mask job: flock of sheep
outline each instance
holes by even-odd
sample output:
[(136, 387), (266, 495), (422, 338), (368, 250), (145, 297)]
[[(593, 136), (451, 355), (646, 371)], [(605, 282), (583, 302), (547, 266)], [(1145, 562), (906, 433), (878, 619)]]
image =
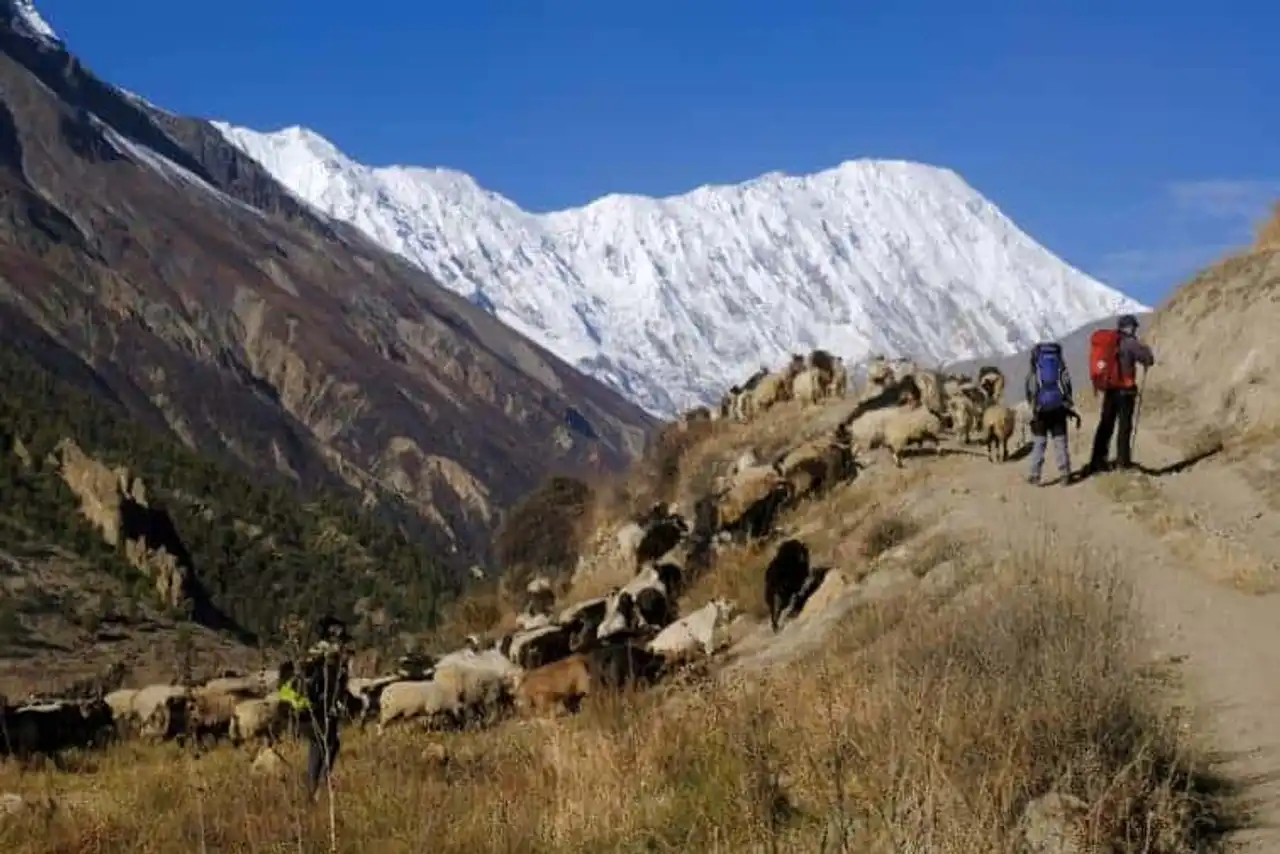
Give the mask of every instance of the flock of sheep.
[[(910, 445), (934, 440), (947, 431), (968, 445), (976, 433), (986, 443), (989, 455), (1007, 459), (1009, 439), (1020, 426), (1024, 435), (1031, 416), (1026, 402), (1011, 408), (1002, 404), (1006, 381), (998, 367), (981, 367), (976, 378), (923, 368), (911, 361), (891, 361), (878, 356), (868, 364), (866, 383), (846, 424), (858, 448), (888, 447), (896, 464), (901, 465), (901, 452)], [(784, 368), (772, 372), (762, 367), (744, 383), (727, 391), (717, 408), (697, 407), (681, 415), (681, 424), (705, 420), (750, 421), (782, 403), (793, 400), (803, 406), (846, 397), (850, 379), (843, 360), (819, 349), (806, 356), (795, 354)]]
[[(991, 459), (1007, 460), (1008, 443), (1020, 420), (1017, 412), (1001, 404), (1005, 380), (996, 368), (983, 368), (975, 379), (874, 359), (849, 414), (830, 431), (788, 449), (765, 463), (751, 450), (725, 464), (705, 495), (693, 497), (689, 514), (677, 504), (659, 504), (615, 529), (599, 531), (584, 553), (577, 576), (600, 564), (623, 565), (631, 578), (602, 596), (558, 607), (551, 581), (539, 577), (529, 584), (514, 630), (485, 641), (472, 636), (465, 647), (432, 660), (406, 657), (395, 672), (378, 677), (351, 677), (346, 687), (347, 712), (353, 722), (377, 722), (377, 732), (412, 720), (444, 728), (491, 722), (509, 714), (573, 708), (586, 696), (631, 685), (652, 685), (695, 660), (715, 656), (745, 622), (736, 603), (720, 598), (682, 616), (678, 602), (690, 583), (711, 566), (725, 542), (765, 539), (775, 534), (783, 511), (857, 476), (860, 453), (883, 445), (900, 467), (906, 448), (951, 437), (967, 443), (977, 434)], [(240, 744), (271, 743), (297, 730), (293, 712), (277, 693), (277, 671), (270, 669), (247, 675), (226, 675), (198, 685), (158, 685), (116, 690), (96, 698), (0, 706), (0, 755), (54, 754), (65, 747), (88, 747), (125, 734), (154, 739), (225, 738)], [(848, 396), (848, 376), (843, 362), (819, 350), (774, 372), (761, 371), (728, 393), (715, 411), (703, 407), (686, 413), (672, 429), (684, 429), (697, 420), (750, 421), (787, 399), (806, 405)], [(808, 547), (789, 538), (779, 545), (761, 581), (772, 630), (799, 611), (820, 580), (810, 573)]]

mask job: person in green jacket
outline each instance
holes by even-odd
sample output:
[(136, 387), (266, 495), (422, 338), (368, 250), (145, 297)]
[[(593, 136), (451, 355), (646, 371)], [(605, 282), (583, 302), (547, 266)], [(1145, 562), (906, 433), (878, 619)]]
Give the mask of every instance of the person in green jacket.
[(307, 785), (308, 796), (314, 800), (318, 795), (320, 785), (331, 772), (340, 748), (339, 727), (347, 688), (348, 670), (348, 640), (345, 625), (331, 617), (325, 617), (317, 627), (318, 641), (309, 648), (307, 654), (296, 667), (291, 661), (281, 666), (278, 692), (281, 699), (293, 708), (308, 744)]

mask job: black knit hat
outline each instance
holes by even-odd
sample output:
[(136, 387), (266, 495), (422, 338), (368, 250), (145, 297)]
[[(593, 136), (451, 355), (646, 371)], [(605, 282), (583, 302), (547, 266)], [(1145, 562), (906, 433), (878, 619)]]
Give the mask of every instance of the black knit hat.
[(344, 641), (350, 638), (345, 624), (332, 615), (326, 615), (317, 622), (316, 629), (317, 640)]
[(1117, 322), (1117, 329), (1123, 330), (1126, 329), (1131, 329), (1135, 330), (1139, 327), (1139, 323), (1136, 317), (1131, 314), (1125, 314), (1120, 317)]

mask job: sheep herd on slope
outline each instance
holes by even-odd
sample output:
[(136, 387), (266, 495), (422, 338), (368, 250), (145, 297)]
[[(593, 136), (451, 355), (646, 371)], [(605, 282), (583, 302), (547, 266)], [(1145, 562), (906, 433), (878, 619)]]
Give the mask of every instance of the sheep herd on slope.
[[(464, 648), (437, 657), (405, 656), (393, 673), (349, 679), (345, 707), (352, 722), (377, 724), (377, 732), (412, 721), (437, 729), (491, 723), (505, 716), (574, 708), (587, 696), (632, 685), (652, 685), (698, 661), (708, 666), (754, 625), (735, 602), (720, 597), (682, 615), (679, 600), (692, 582), (712, 568), (725, 545), (778, 537), (781, 514), (858, 476), (863, 453), (882, 446), (900, 468), (908, 448), (951, 438), (964, 444), (981, 440), (991, 461), (1007, 460), (1009, 440), (1027, 414), (1001, 404), (1005, 379), (998, 369), (985, 367), (973, 379), (879, 358), (871, 361), (863, 388), (850, 396), (848, 375), (842, 361), (818, 349), (775, 372), (761, 371), (729, 390), (717, 408), (700, 407), (685, 413), (667, 430), (686, 431), (697, 421), (750, 422), (789, 400), (804, 422), (806, 408), (837, 399), (851, 408), (830, 430), (793, 445), (764, 462), (755, 449), (731, 451), (703, 494), (682, 503), (659, 503), (613, 528), (601, 527), (585, 545), (573, 579), (621, 571), (628, 579), (600, 597), (559, 605), (551, 581), (541, 576), (530, 582), (514, 630), (487, 639), (471, 636)], [(297, 731), (297, 722), (276, 691), (276, 669), (249, 674), (227, 674), (198, 685), (158, 684), (72, 700), (34, 700), (11, 706), (0, 697), (0, 755), (56, 754), (62, 748), (94, 746), (124, 735), (156, 740), (225, 738), (236, 744), (270, 744)], [(823, 580), (810, 566), (808, 546), (794, 538), (782, 538), (760, 580), (773, 632), (801, 611)]]

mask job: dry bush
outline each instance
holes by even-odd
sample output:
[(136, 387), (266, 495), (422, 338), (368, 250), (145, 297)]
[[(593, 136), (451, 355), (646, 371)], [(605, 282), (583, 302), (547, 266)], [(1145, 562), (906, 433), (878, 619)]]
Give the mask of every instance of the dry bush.
[(914, 549), (910, 557), (910, 570), (919, 578), (942, 564), (958, 564), (964, 561), (970, 550), (966, 542), (953, 534), (941, 532), (933, 532), (926, 537), (918, 548)]
[(724, 597), (736, 603), (747, 614), (757, 617), (767, 616), (768, 610), (764, 600), (764, 573), (777, 548), (776, 542), (760, 542), (726, 547), (718, 554), (711, 569), (694, 579), (679, 605), (684, 613), (689, 613), (718, 597)]
[(646, 510), (657, 502), (669, 503), (676, 500), (678, 488), (685, 466), (685, 461), (693, 449), (732, 429), (732, 426), (720, 421), (696, 421), (685, 424), (669, 426), (659, 433), (640, 461), (628, 472), (625, 483), (614, 497), (617, 506), (613, 508), (617, 517), (630, 517)]
[(578, 557), (583, 534), (581, 521), (587, 515), (593, 500), (592, 488), (578, 479), (554, 475), (511, 508), (494, 537), (494, 555), (512, 584), (518, 584), (534, 573), (543, 572), (554, 575), (571, 570)]
[(513, 629), (522, 603), (510, 593), (507, 584), (496, 581), (488, 581), (483, 584), (469, 588), (465, 596), (451, 602), (443, 607), (439, 624), (431, 634), (430, 643), (442, 650), (460, 649), (469, 635), (480, 637)]
[(1254, 245), (1256, 249), (1275, 249), (1280, 248), (1280, 200), (1273, 204), (1272, 214), (1257, 227)]
[[(674, 697), (664, 691), (588, 704), (577, 718), (508, 724), (488, 732), (440, 736), (393, 732), (380, 740), (350, 732), (335, 775), (335, 848), (330, 849), (326, 804), (302, 805), (297, 790), (302, 752), (291, 746), (288, 781), (247, 777), (247, 754), (221, 748), (196, 761), (175, 749), (123, 745), (91, 761), (92, 775), (22, 774), (0, 767), (0, 789), (53, 801), (58, 809), (33, 809), (0, 821), (0, 849), (13, 854), (315, 850), (401, 852), (482, 852), (885, 851), (991, 852), (1012, 850), (1014, 827), (1027, 801), (1054, 789), (1080, 797), (1090, 806), (1085, 834), (1114, 843), (1117, 851), (1182, 852), (1223, 826), (1228, 806), (1221, 785), (1209, 779), (1178, 721), (1158, 703), (1159, 692), (1135, 666), (1137, 647), (1130, 597), (1105, 562), (1098, 572), (1057, 561), (1091, 559), (1046, 547), (1042, 555), (1022, 556), (1011, 573), (988, 580), (984, 596), (964, 595), (940, 605), (900, 600), (844, 618), (840, 636), (804, 667), (790, 667), (707, 683)], [(831, 837), (851, 832), (843, 849)]]
[(894, 513), (885, 513), (872, 521), (862, 536), (860, 554), (868, 560), (872, 560), (904, 543), (919, 531), (918, 523), (908, 517)]

